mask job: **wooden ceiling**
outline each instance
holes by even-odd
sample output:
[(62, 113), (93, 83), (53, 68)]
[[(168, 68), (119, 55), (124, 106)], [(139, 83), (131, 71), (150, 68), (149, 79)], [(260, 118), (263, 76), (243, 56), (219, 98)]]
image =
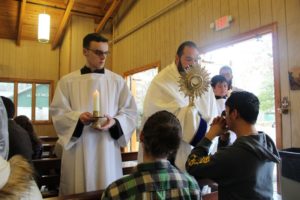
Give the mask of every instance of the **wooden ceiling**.
[(50, 41), (52, 44), (52, 48), (55, 49), (60, 43), (63, 36), (66, 25), (71, 15), (79, 15), (94, 18), (96, 24), (98, 25), (95, 31), (99, 32), (103, 30), (107, 31), (111, 31), (112, 18), (119, 7), (122, 0), (0, 0), (0, 22), (1, 26), (0, 31), (0, 38), (10, 39), (15, 40), (17, 45), (20, 45), (21, 40), (37, 40), (38, 24), (38, 14), (46, 12), (45, 13), (49, 14), (51, 18)]

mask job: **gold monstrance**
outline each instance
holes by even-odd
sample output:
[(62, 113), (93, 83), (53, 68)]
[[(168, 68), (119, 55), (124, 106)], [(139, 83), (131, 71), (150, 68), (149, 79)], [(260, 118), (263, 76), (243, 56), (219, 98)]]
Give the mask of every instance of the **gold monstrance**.
[(185, 97), (189, 96), (189, 106), (194, 106), (194, 99), (201, 96), (204, 92), (208, 91), (209, 86), (210, 82), (209, 74), (204, 67), (197, 63), (198, 64), (190, 65), (189, 67), (186, 71), (186, 73), (182, 74), (182, 75), (179, 80), (179, 91), (183, 92), (185, 95)]

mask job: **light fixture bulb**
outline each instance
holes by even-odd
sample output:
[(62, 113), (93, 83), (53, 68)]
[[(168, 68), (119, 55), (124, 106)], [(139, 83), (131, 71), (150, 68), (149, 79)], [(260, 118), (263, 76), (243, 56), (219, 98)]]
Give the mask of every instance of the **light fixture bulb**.
[(38, 41), (42, 43), (47, 43), (49, 41), (50, 35), (50, 15), (43, 13), (44, 14), (39, 14), (38, 23)]

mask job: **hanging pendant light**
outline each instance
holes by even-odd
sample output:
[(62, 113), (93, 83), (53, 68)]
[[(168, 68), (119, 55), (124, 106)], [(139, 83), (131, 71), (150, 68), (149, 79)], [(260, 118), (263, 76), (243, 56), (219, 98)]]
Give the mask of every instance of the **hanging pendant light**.
[(42, 43), (47, 43), (49, 41), (50, 35), (50, 15), (43, 13), (44, 14), (39, 14), (38, 23), (38, 41)]

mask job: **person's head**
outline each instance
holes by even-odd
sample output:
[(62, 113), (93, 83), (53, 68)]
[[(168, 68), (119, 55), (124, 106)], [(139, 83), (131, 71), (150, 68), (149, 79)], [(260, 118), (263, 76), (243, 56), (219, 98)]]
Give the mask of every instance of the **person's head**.
[(190, 65), (192, 65), (198, 62), (199, 58), (199, 50), (197, 46), (194, 42), (190, 41), (185, 41), (178, 47), (175, 59), (175, 65), (176, 63), (177, 67), (182, 66), (180, 67), (186, 68)]
[(230, 89), (232, 84), (233, 74), (232, 76), (232, 71), (231, 67), (224, 65), (226, 66), (221, 67), (219, 71), (219, 75), (221, 75), (225, 77), (228, 83), (229, 88), (228, 86), (229, 90)]
[(226, 122), (228, 126), (229, 129), (233, 130), (236, 125), (235, 123), (237, 119), (242, 120), (248, 124), (253, 125), (256, 123), (259, 112), (259, 105), (260, 103), (257, 97), (253, 94), (249, 92), (245, 91), (240, 91), (238, 92), (233, 92), (227, 100), (225, 104), (226, 106)]
[(228, 83), (225, 77), (221, 75), (218, 75), (214, 76), (211, 80), (211, 85), (213, 89), (213, 91), (215, 95), (216, 96), (220, 96), (222, 97), (227, 95), (228, 89)]
[(86, 35), (83, 40), (83, 53), (86, 58), (87, 63), (86, 63), (90, 68), (95, 69), (100, 69), (104, 67), (106, 58), (109, 52), (108, 49), (108, 40), (99, 34), (97, 33), (91, 33), (87, 35)]
[(179, 147), (180, 142), (182, 133), (182, 129), (179, 121), (176, 116), (171, 113), (167, 111), (159, 111), (150, 116), (145, 123), (142, 131), (140, 136), (140, 140), (143, 144), (144, 152), (154, 158), (162, 159), (175, 152), (176, 152)]
[(12, 100), (6, 97), (2, 96), (1, 96), (3, 103), (6, 109), (7, 115), (7, 117), (8, 119), (12, 119), (14, 117), (15, 113), (15, 109), (14, 104)]
[(31, 123), (29, 118), (27, 116), (23, 115), (18, 115), (20, 116), (16, 116), (14, 119), (20, 126), (30, 133), (33, 133), (34, 131), (32, 123)]

